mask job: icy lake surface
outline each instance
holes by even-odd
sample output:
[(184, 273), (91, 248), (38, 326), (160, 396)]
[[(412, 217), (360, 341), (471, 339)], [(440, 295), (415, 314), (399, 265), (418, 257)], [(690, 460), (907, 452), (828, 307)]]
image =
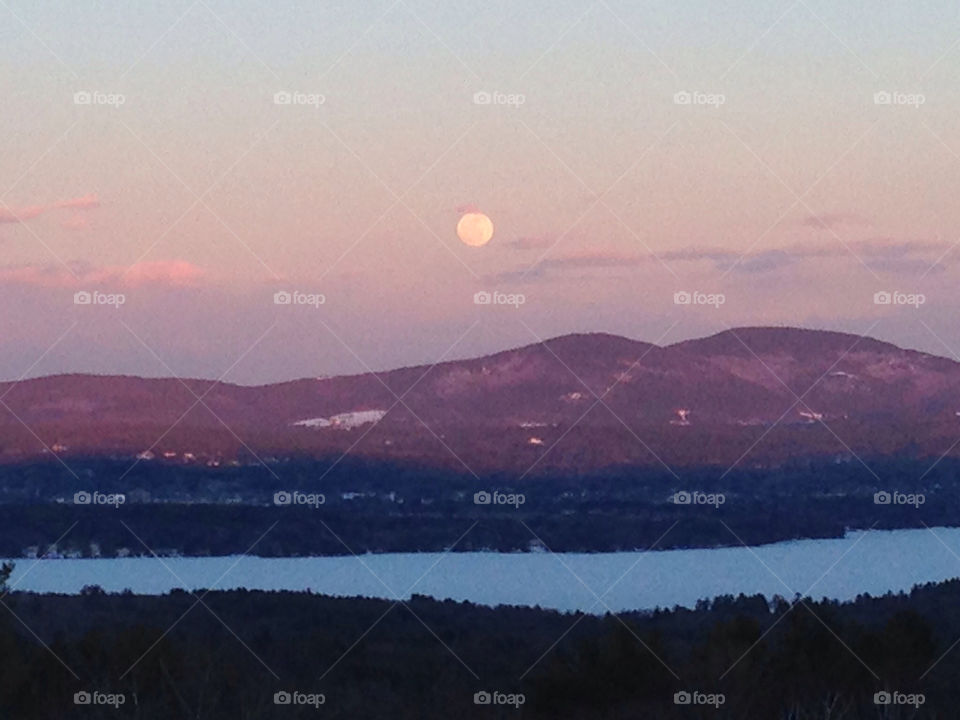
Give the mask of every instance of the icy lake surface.
[(518, 605), (597, 613), (661, 607), (694, 606), (698, 599), (739, 593), (792, 598), (794, 594), (849, 600), (861, 593), (879, 594), (907, 590), (916, 584), (960, 577), (960, 528), (852, 532), (842, 539), (794, 541), (755, 547), (579, 554), (469, 552), (376, 554), (356, 557), (266, 558), (247, 556), (192, 558), (18, 559), (10, 584), (14, 590), (74, 594), (86, 585), (98, 585), (110, 593), (129, 589), (138, 594), (162, 594), (174, 589), (213, 589), (306, 590), (329, 595), (408, 599), (412, 593), (489, 605)]

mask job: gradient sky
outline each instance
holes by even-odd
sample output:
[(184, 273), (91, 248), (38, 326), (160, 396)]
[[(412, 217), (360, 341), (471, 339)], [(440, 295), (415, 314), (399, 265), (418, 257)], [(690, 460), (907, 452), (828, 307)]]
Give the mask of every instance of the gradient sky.
[[(664, 344), (741, 325), (786, 324), (861, 332), (946, 356), (960, 351), (960, 327), (956, 319), (960, 157), (960, 6), (950, 2), (746, 2), (730, 8), (711, 2), (599, 0), (317, 2), (309, 5), (216, 0), (124, 4), (10, 1), (0, 4), (0, 253), (0, 376), (7, 379), (63, 372), (196, 376), (251, 383), (352, 372), (476, 355), (569, 332), (606, 331)], [(461, 213), (475, 208), (492, 217), (497, 234), (484, 248), (466, 247), (453, 232)], [(274, 305), (278, 289), (324, 294), (322, 307)], [(77, 290), (125, 294), (123, 307), (74, 305)], [(474, 305), (479, 289), (524, 294), (522, 307)], [(922, 307), (875, 305), (878, 290), (924, 294)], [(723, 293), (722, 307), (674, 304), (674, 292)], [(279, 91), (323, 95), (320, 106), (274, 104)], [(522, 105), (475, 105), (475, 92), (523, 95)], [(75, 104), (76, 92), (122, 95), (123, 105)], [(723, 95), (720, 106), (675, 103), (676, 92)], [(884, 91), (922, 99), (922, 104), (876, 104), (874, 94)]]

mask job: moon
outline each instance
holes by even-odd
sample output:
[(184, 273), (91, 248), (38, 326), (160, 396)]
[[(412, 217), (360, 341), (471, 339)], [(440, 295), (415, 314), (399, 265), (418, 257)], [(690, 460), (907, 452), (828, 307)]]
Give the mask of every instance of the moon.
[(478, 212), (471, 212), (463, 215), (457, 225), (457, 234), (461, 241), (470, 247), (480, 247), (486, 245), (493, 236), (494, 229), (492, 221), (485, 214)]

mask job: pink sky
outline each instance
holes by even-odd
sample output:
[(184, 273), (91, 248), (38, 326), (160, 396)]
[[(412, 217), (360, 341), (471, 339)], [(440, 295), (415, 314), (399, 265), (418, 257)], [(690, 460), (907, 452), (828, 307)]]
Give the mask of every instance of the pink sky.
[[(365, 370), (477, 354), (568, 332), (605, 331), (665, 343), (746, 324), (790, 324), (862, 332), (940, 354), (960, 350), (960, 329), (954, 321), (959, 206), (954, 197), (960, 162), (957, 11), (945, 4), (902, 16), (902, 10), (812, 2), (790, 10), (760, 1), (738, 11), (707, 6), (634, 8), (630, 3), (468, 4), (413, 0), (344, 9), (292, 10), (266, 24), (253, 3), (174, 4), (162, 9), (99, 7), (56, 14), (19, 1), (0, 35), (0, 83), (7, 99), (0, 127), (6, 140), (0, 171), (0, 300), (9, 310), (0, 322), (0, 375), (5, 378), (70, 371), (217, 377), (245, 383)], [(476, 208), (493, 218), (496, 235), (483, 249), (464, 246), (454, 232), (460, 212)], [(476, 306), (472, 295), (482, 289), (524, 294), (522, 307)], [(321, 307), (274, 305), (278, 289), (324, 295)], [(675, 305), (678, 290), (724, 294), (721, 307)], [(122, 307), (74, 305), (77, 291), (124, 294)], [(876, 305), (874, 294), (885, 291), (924, 295), (923, 305)], [(291, 104), (275, 104), (277, 92), (291, 93)], [(474, 103), (477, 92), (491, 93), (491, 104)]]

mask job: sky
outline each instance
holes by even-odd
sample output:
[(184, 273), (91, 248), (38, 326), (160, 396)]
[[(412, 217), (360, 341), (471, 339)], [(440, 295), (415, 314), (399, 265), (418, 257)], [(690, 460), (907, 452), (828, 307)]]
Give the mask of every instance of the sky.
[[(0, 379), (78, 372), (212, 378), (246, 384), (383, 369), (483, 354), (573, 332), (608, 332), (664, 344), (744, 325), (785, 325), (844, 330), (947, 356), (960, 352), (960, 324), (956, 323), (960, 205), (955, 199), (960, 173), (960, 5), (944, 1), (886, 4), (816, 0), (735, 3), (607, 0), (399, 0), (270, 4), (231, 0), (120, 3), (3, 1), (0, 5), (0, 254)], [(455, 227), (466, 212), (483, 212), (494, 222), (494, 237), (481, 248), (460, 242)]]

